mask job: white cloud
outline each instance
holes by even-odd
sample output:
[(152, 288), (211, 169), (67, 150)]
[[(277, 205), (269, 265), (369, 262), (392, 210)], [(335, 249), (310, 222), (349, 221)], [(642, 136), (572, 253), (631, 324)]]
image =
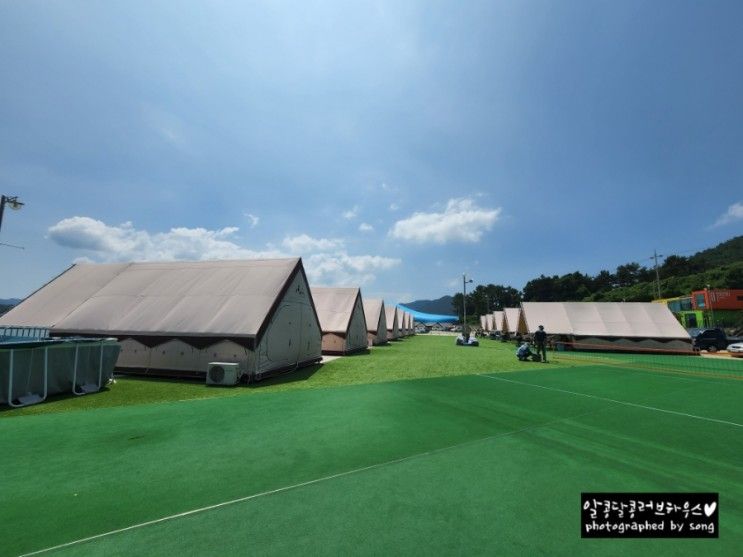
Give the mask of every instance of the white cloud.
[(390, 269), (397, 266), (401, 263), (400, 259), (369, 255), (351, 256), (344, 252), (330, 253), (312, 254), (304, 260), (310, 284), (320, 284), (330, 286), (362, 286), (372, 283), (376, 277), (374, 273), (380, 271)]
[(306, 234), (285, 238), (282, 244), (286, 251), (281, 251), (274, 248), (263, 250), (253, 250), (240, 246), (230, 239), (239, 229), (235, 227), (227, 227), (217, 230), (177, 227), (163, 233), (153, 233), (135, 228), (130, 221), (117, 226), (110, 226), (100, 221), (88, 217), (74, 216), (60, 221), (48, 229), (48, 237), (57, 244), (87, 252), (75, 258), (75, 262), (89, 262), (185, 260), (247, 259), (288, 257), (292, 255), (301, 255), (311, 284), (358, 286), (370, 284), (376, 279), (376, 273), (396, 267), (402, 262), (398, 259), (373, 255), (350, 255), (345, 251), (343, 239), (313, 238)]
[(360, 224), (358, 230), (361, 232), (370, 232), (374, 231), (374, 227), (370, 224), (364, 222)]
[(260, 217), (254, 215), (246, 212), (244, 215), (250, 222), (250, 229), (254, 228), (258, 225), (260, 221)]
[(344, 212), (342, 215), (344, 219), (348, 220), (352, 220), (356, 218), (358, 216), (359, 208), (358, 206), (354, 206), (353, 208), (349, 210)]
[(400, 206), (396, 203), (395, 204), (394, 202), (389, 205), (389, 210), (394, 212), (395, 211), (399, 210)]
[(167, 232), (151, 234), (147, 231), (135, 229), (130, 221), (117, 226), (110, 226), (100, 221), (87, 217), (75, 216), (60, 221), (48, 229), (49, 238), (59, 245), (83, 250), (95, 255), (97, 260), (102, 261), (201, 260), (279, 257), (283, 255), (275, 251), (257, 251), (246, 249), (230, 241), (229, 237), (238, 231), (238, 227), (227, 227), (217, 230), (209, 230), (202, 228), (173, 228)]
[(729, 207), (726, 213), (719, 217), (713, 226), (716, 227), (725, 225), (730, 223), (736, 221), (743, 219), (743, 203), (739, 202), (736, 202)]
[(388, 233), (395, 238), (417, 243), (428, 243), (443, 244), (451, 242), (467, 242), (474, 243), (479, 241), (485, 232), (491, 230), (493, 225), (498, 219), (501, 212), (500, 208), (491, 209), (477, 207), (472, 199), (468, 198), (449, 200), (443, 212), (421, 213), (416, 213), (405, 219), (397, 221)]
[(313, 238), (306, 234), (291, 237), (286, 236), (281, 244), (292, 253), (299, 256), (311, 252), (324, 252), (337, 250), (343, 247), (344, 241), (340, 239)]

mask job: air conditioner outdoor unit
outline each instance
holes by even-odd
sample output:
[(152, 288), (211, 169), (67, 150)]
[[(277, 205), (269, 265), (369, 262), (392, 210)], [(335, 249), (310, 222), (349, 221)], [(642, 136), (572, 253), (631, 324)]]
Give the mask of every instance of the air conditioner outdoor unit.
[(206, 378), (206, 385), (236, 385), (239, 381), (242, 374), (237, 363), (215, 362), (208, 363)]

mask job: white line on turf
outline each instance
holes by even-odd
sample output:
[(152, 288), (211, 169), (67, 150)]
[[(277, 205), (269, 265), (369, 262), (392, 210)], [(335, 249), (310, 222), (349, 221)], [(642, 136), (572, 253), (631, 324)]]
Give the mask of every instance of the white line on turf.
[(486, 437), (468, 441), (458, 444), (440, 448), (358, 468), (319, 478), (250, 495), (171, 515), (136, 524), (38, 550), (20, 555), (19, 557), (28, 557), (62, 549), (137, 529), (213, 510), (263, 497), (272, 495), (351, 475), (424, 457), (468, 446), (541, 428), (604, 411), (606, 409), (599, 409), (565, 417)]
[(743, 428), (743, 424), (702, 416), (660, 408), (624, 401), (583, 393), (557, 388), (503, 378), (485, 374), (478, 375), (485, 378), (511, 383), (519, 385), (542, 389), (595, 399), (638, 408), (665, 413), (687, 417), (700, 420), (729, 425), (736, 427)]

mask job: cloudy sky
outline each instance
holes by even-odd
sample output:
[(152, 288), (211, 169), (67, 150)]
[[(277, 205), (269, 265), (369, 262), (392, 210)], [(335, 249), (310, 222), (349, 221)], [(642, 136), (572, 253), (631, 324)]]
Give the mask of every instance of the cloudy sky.
[(743, 2), (626, 1), (390, 2), (136, 2), (15, 1), (0, 4), (0, 193), (17, 196), (27, 204), (21, 211), (6, 211), (0, 242), (25, 246), (24, 251), (0, 245), (0, 297), (25, 296), (76, 261), (243, 258), (301, 255), (313, 284), (361, 285), (366, 295), (402, 302), (454, 293), (464, 271), (476, 281), (517, 286), (542, 273), (594, 272), (633, 260), (646, 264), (652, 252), (687, 254), (743, 233)]

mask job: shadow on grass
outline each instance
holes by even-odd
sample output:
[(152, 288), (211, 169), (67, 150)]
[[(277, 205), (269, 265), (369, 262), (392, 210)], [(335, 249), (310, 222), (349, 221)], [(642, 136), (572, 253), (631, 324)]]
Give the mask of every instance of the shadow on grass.
[(257, 382), (253, 382), (243, 386), (251, 388), (259, 388), (308, 380), (319, 370), (323, 367), (323, 364), (315, 364), (309, 366), (303, 367), (296, 370), (289, 371), (273, 376), (267, 378)]
[(361, 356), (367, 356), (371, 354), (371, 350), (367, 348), (365, 349), (354, 352), (342, 355), (343, 358), (349, 358)]

